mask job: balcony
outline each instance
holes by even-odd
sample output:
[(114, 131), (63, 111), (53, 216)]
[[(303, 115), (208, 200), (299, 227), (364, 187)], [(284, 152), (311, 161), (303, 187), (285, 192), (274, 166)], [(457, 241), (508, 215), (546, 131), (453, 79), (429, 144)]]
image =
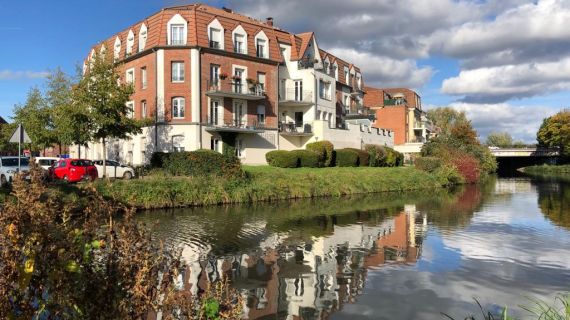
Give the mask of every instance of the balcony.
[(223, 97), (247, 100), (262, 100), (266, 98), (265, 93), (262, 85), (249, 84), (244, 81), (230, 80), (231, 81), (220, 80), (218, 81), (208, 81), (206, 95), (212, 97)]
[(302, 90), (297, 89), (293, 88), (288, 88), (281, 91), (279, 95), (279, 102), (280, 106), (310, 106), (314, 104), (314, 100), (312, 91)]
[(346, 111), (348, 111), (345, 116), (346, 121), (347, 120), (356, 119), (368, 119), (373, 122), (376, 118), (375, 112), (371, 111), (369, 107), (364, 106), (363, 104), (357, 104), (359, 103), (352, 105), (354, 106)]
[(236, 119), (234, 116), (233, 119), (229, 121), (225, 121), (217, 117), (213, 117), (209, 116), (207, 120), (206, 127), (206, 131), (211, 132), (224, 132), (247, 133), (260, 133), (264, 132), (264, 128), (263, 124), (258, 124), (257, 121), (252, 120)]
[(384, 101), (384, 105), (387, 106), (408, 105), (406, 99), (401, 98), (397, 98), (395, 99), (385, 99)]
[(279, 122), (279, 133), (284, 136), (309, 136), (313, 135), (312, 127), (312, 123), (308, 122)]
[(314, 59), (307, 59), (305, 58), (298, 61), (298, 69), (300, 70), (305, 69), (309, 69), (318, 68), (319, 66), (318, 60)]

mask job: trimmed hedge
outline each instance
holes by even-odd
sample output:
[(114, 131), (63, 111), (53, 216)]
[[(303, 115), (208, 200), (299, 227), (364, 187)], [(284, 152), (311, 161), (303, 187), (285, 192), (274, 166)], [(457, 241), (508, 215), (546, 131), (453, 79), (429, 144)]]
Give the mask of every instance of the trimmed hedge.
[(358, 165), (362, 167), (368, 167), (369, 165), (369, 160), (370, 156), (368, 152), (364, 150), (353, 148), (347, 148), (344, 150), (350, 150), (355, 151), (358, 155)]
[(314, 152), (307, 150), (294, 150), (289, 152), (291, 153), (297, 157), (299, 167), (305, 167), (316, 168), (320, 166), (319, 158), (317, 154)]
[(429, 172), (433, 172), (438, 169), (442, 166), (442, 161), (440, 158), (434, 157), (417, 157), (414, 162), (416, 168), (423, 171)]
[(214, 151), (202, 149), (190, 152), (156, 153), (151, 157), (151, 165), (155, 168), (162, 168), (167, 172), (175, 176), (218, 176), (238, 178), (244, 177), (244, 173), (241, 168), (241, 163), (237, 157), (224, 155)]
[(382, 167), (386, 166), (386, 160), (387, 154), (385, 149), (383, 146), (371, 144), (367, 144), (369, 145), (365, 145), (365, 149), (369, 154), (369, 166), (372, 167)]
[(298, 159), (297, 155), (291, 152), (282, 150), (274, 150), (266, 153), (266, 160), (268, 164), (275, 167), (288, 168), (294, 168), (298, 167), (299, 163), (299, 159)]
[(336, 150), (336, 165), (340, 167), (357, 167), (359, 164), (359, 153), (352, 149), (338, 149), (340, 150)]
[(315, 152), (318, 156), (319, 161), (321, 167), (327, 167), (334, 166), (335, 162), (334, 155), (334, 148), (333, 144), (329, 141), (323, 140), (324, 141), (319, 141), (307, 144), (306, 149), (310, 151)]

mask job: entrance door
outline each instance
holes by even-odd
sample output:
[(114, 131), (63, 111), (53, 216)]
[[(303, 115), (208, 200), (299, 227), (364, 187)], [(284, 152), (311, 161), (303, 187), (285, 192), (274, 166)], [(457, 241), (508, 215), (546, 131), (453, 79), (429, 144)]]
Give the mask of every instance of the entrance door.
[(209, 124), (212, 125), (219, 125), (219, 121), (218, 123), (219, 117), (218, 118), (219, 112), (219, 101), (215, 100), (212, 100), (210, 105), (209, 120)]
[(244, 75), (244, 70), (239, 68), (235, 68), (234, 73), (235, 80), (234, 81), (234, 92), (237, 93), (243, 93), (242, 90), (242, 84), (245, 79), (243, 79)]
[(298, 127), (302, 127), (303, 125), (303, 112), (295, 112), (295, 126)]
[(238, 127), (242, 127), (246, 125), (246, 105), (241, 101), (234, 101), (233, 108), (233, 122), (234, 126)]
[(302, 80), (296, 80), (295, 83), (295, 101), (302, 101), (303, 99), (303, 84)]

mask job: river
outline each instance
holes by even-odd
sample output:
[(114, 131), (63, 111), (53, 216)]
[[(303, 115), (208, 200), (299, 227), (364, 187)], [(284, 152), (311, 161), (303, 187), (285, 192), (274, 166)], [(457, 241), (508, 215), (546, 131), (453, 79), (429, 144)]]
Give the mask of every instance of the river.
[(533, 304), (528, 298), (552, 301), (558, 292), (570, 292), (570, 183), (555, 179), (494, 178), (478, 186), (467, 186), (452, 190), (433, 190), (417, 193), (376, 194), (356, 197), (292, 201), (236, 206), (215, 207), (145, 212), (139, 218), (150, 226), (154, 234), (172, 245), (183, 246), (182, 255), (189, 264), (183, 279), (185, 287), (194, 292), (207, 283), (228, 275), (246, 301), (245, 312), (249, 319), (444, 319), (443, 312), (459, 319), (478, 312), (477, 299), (487, 310), (498, 311), (507, 305), (514, 315), (528, 315), (517, 306)]

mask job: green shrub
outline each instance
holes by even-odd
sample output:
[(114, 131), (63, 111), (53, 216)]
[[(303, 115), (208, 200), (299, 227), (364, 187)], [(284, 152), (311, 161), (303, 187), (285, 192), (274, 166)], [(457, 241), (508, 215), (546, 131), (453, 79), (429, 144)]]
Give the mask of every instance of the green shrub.
[(358, 165), (362, 167), (368, 167), (369, 165), (369, 160), (370, 156), (368, 152), (364, 150), (353, 148), (347, 148), (344, 150), (350, 150), (355, 151), (358, 155)]
[(306, 149), (314, 152), (318, 155), (320, 163), (322, 167), (327, 167), (334, 166), (335, 162), (334, 155), (334, 148), (333, 144), (329, 141), (323, 140), (324, 141), (319, 141), (311, 143), (306, 146)]
[(320, 164), (318, 155), (314, 152), (307, 150), (294, 150), (289, 152), (298, 158), (298, 166), (301, 167), (306, 167), (315, 168), (319, 167)]
[(365, 150), (369, 153), (369, 166), (372, 167), (383, 167), (387, 165), (386, 163), (387, 153), (385, 147), (378, 145), (373, 144), (369, 144), (365, 146)]
[(177, 152), (171, 153), (169, 157), (163, 160), (163, 167), (167, 173), (177, 176), (220, 176), (234, 178), (244, 177), (244, 173), (241, 169), (241, 164), (238, 158), (232, 155), (230, 156), (221, 154), (215, 151), (202, 149), (190, 152)]
[(359, 153), (357, 152), (353, 149), (338, 149), (340, 150), (336, 150), (336, 165), (340, 167), (357, 167), (359, 164)]
[(153, 168), (162, 168), (164, 164), (165, 160), (169, 159), (170, 153), (160, 152), (154, 152), (151, 157), (150, 162), (150, 167)]
[(266, 160), (268, 164), (275, 167), (288, 168), (294, 168), (298, 167), (299, 163), (299, 159), (298, 159), (297, 155), (291, 152), (282, 150), (274, 150), (266, 153)]
[(435, 171), (441, 167), (442, 165), (442, 161), (440, 158), (434, 157), (417, 157), (414, 163), (416, 168), (423, 171), (430, 172), (430, 173)]
[(454, 185), (463, 184), (465, 181), (463, 177), (455, 167), (448, 165), (443, 165), (434, 171), (434, 172), (439, 181), (442, 186), (449, 186)]

